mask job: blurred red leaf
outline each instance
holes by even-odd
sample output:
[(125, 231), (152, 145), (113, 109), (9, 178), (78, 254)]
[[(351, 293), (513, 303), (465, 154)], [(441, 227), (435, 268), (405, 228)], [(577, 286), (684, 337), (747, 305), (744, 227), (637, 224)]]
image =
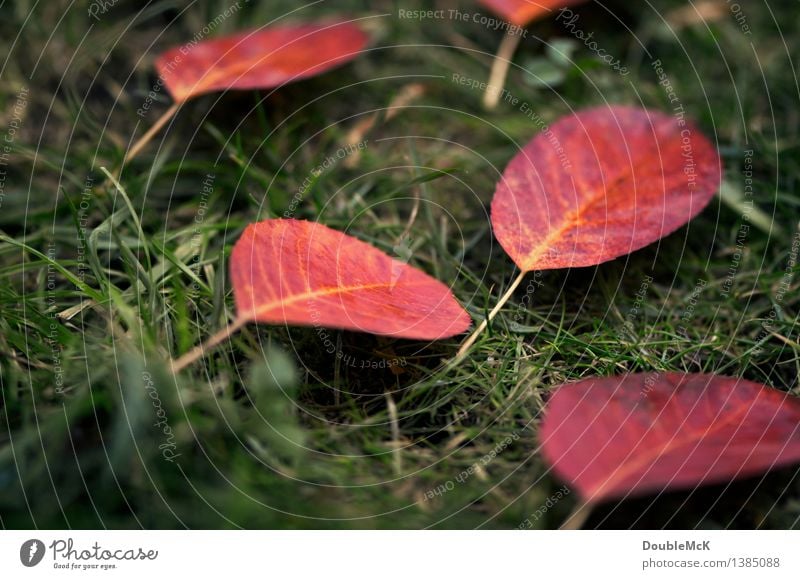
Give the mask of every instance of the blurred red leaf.
[(343, 64), (358, 55), (367, 42), (367, 37), (357, 25), (344, 22), (332, 22), (323, 24), (280, 25), (186, 45), (169, 49), (156, 59), (156, 68), (175, 102), (181, 102), (205, 93), (231, 89), (243, 90), (272, 88), (316, 75)]
[(710, 201), (719, 187), (721, 178), (720, 159), (713, 145), (689, 123), (661, 113), (632, 107), (610, 106), (590, 109), (562, 118), (528, 143), (508, 165), (496, 189), (491, 216), (495, 234), (503, 248), (523, 271), (589, 266), (604, 262), (637, 250), (676, 230), (698, 214)]
[(800, 400), (778, 390), (741, 379), (704, 374), (652, 373), (588, 379), (559, 387), (547, 403), (540, 433), (544, 459), (553, 466), (555, 473), (575, 487), (586, 502), (591, 503), (660, 491), (694, 487), (760, 474), (772, 468), (800, 461)]
[(448, 287), (423, 272), (394, 259), (368, 244), (318, 223), (289, 219), (272, 219), (249, 226), (234, 247), (231, 258), (231, 275), (239, 321), (251, 321), (280, 324), (326, 327), (360, 331), (402, 338), (429, 340), (445, 338), (464, 332), (470, 326), (470, 318), (454, 298)]
[(531, 22), (541, 17), (545, 16), (558, 9), (585, 2), (588, 0), (479, 0), (480, 3), (505, 20), (520, 27), (526, 26)]

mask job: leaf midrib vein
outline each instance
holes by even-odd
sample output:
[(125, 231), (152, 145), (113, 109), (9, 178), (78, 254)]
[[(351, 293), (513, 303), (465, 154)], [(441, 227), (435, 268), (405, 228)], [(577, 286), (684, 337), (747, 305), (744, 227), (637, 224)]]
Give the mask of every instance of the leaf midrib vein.
[(673, 451), (692, 442), (698, 442), (709, 435), (727, 426), (742, 415), (749, 407), (742, 407), (734, 413), (703, 431), (692, 431), (684, 438), (674, 436), (665, 443), (658, 446), (651, 450), (642, 452), (639, 458), (626, 463), (598, 485), (592, 487), (591, 497), (604, 487), (613, 489), (616, 482), (625, 478), (646, 464), (651, 463), (662, 455)]
[[(345, 287), (333, 287), (304, 292), (290, 296), (284, 299), (278, 299), (261, 305), (255, 309), (255, 316), (262, 315), (274, 309), (283, 308), (289, 305), (305, 299), (312, 299), (318, 297), (362, 291), (382, 288), (395, 287), (399, 285), (412, 286), (425, 285), (426, 281), (418, 281), (401, 284), (384, 282)], [(250, 289), (251, 293), (253, 289), (251, 285)]]
[(562, 223), (556, 230), (550, 232), (526, 255), (524, 271), (531, 271), (535, 269), (537, 260), (541, 257), (554, 241), (562, 237), (563, 233), (570, 228), (581, 223), (580, 215), (585, 212), (594, 205), (622, 181), (627, 177), (634, 174), (633, 170), (626, 170), (610, 181), (609, 185), (600, 188), (588, 197), (584, 203), (580, 204), (572, 211), (567, 214)]

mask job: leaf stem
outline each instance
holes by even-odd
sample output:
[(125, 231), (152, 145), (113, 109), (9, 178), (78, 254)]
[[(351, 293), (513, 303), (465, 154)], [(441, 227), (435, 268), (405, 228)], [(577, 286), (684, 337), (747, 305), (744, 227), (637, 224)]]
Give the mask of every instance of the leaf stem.
[(488, 110), (493, 110), (497, 105), (500, 100), (511, 61), (522, 36), (517, 33), (509, 33), (508, 29), (503, 39), (494, 58), (486, 91), (484, 95), (483, 102), (484, 107)]
[(180, 110), (181, 102), (174, 102), (157, 120), (131, 147), (127, 153), (123, 162), (123, 166), (129, 162), (138, 155), (141, 151), (176, 113)]
[(560, 527), (560, 530), (580, 530), (583, 526), (593, 511), (593, 506), (590, 502), (580, 501), (569, 516)]
[(248, 319), (238, 318), (237, 319), (177, 359), (172, 361), (171, 365), (173, 374), (176, 374), (203, 357), (210, 351), (227, 339), (248, 323)]
[(521, 271), (517, 277), (512, 283), (507, 290), (501, 297), (498, 302), (472, 334), (463, 342), (453, 362), (457, 363), (463, 360), (471, 347), (475, 342), (479, 336), (488, 326), (488, 325), (512, 296), (514, 292), (521, 283), (528, 271)]

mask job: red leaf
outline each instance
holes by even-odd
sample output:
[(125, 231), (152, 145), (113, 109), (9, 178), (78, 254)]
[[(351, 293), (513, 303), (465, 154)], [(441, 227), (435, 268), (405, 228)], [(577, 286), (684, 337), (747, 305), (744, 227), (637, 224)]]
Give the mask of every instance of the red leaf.
[(509, 163), (495, 192), (491, 216), (495, 234), (503, 248), (523, 271), (589, 266), (604, 262), (637, 250), (676, 230), (695, 216), (708, 204), (719, 187), (721, 176), (720, 158), (712, 144), (688, 123), (658, 112), (629, 107), (613, 106), (590, 109), (562, 118), (535, 138)]
[(588, 0), (479, 0), (479, 3), (512, 24), (522, 27), (526, 26), (531, 22), (541, 17), (545, 16), (558, 9), (585, 2)]
[(272, 88), (316, 75), (340, 65), (356, 57), (367, 42), (367, 37), (356, 25), (344, 22), (332, 22), (324, 24), (280, 25), (173, 48), (160, 55), (156, 61), (156, 68), (175, 101), (181, 102), (205, 93), (231, 89), (243, 90)]
[(290, 219), (272, 219), (249, 226), (234, 247), (231, 258), (231, 275), (239, 320), (281, 324), (329, 327), (367, 332), (401, 338), (428, 340), (446, 338), (463, 332), (470, 326), (470, 318), (453, 297), (448, 287), (423, 272), (392, 258), (366, 243), (317, 223)]
[(740, 379), (703, 374), (653, 373), (589, 379), (557, 388), (547, 404), (540, 432), (544, 459), (553, 466), (555, 473), (575, 487), (587, 503), (665, 490), (688, 488), (760, 474), (772, 468), (800, 461), (800, 400), (775, 389)]

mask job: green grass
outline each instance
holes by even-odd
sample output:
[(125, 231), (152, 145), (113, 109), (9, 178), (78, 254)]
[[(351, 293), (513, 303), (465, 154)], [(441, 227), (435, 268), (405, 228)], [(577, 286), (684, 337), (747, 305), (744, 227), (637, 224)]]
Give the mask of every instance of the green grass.
[[(471, 22), (402, 20), (395, 16), (416, 3), (403, 2), (326, 2), (300, 12), (307, 19), (343, 12), (370, 18), (373, 50), (344, 69), (267, 94), (255, 92), (204, 96), (184, 107), (171, 127), (120, 175), (124, 192), (110, 186), (100, 169), (118, 167), (135, 128), (138, 137), (169, 104), (163, 93), (143, 120), (136, 115), (155, 80), (151, 61), (160, 49), (184, 42), (231, 4), (207, 1), (182, 11), (175, 2), (117, 3), (95, 23), (81, 6), (17, 1), (0, 24), (7, 55), (0, 82), (5, 131), (22, 88), (28, 91), (0, 200), (0, 527), (222, 528), (517, 528), (563, 488), (538, 457), (536, 434), (540, 410), (550, 388), (582, 377), (651, 370), (712, 372), (751, 379), (800, 394), (797, 334), (798, 282), (776, 300), (798, 222), (800, 162), (796, 61), (800, 53), (796, 2), (770, 2), (771, 10), (747, 6), (751, 35), (744, 35), (733, 17), (670, 31), (660, 18), (684, 2), (608, 3), (618, 19), (597, 5), (582, 7), (580, 26), (633, 72), (621, 77), (575, 41), (572, 63), (562, 66), (551, 89), (524, 70), (546, 70), (544, 40), (572, 37), (553, 19), (532, 25), (518, 50), (506, 87), (549, 123), (572, 109), (609, 101), (670, 109), (650, 62), (660, 59), (687, 114), (718, 143), (732, 189), (743, 189), (744, 150), (753, 149), (754, 206), (773, 221), (772, 232), (751, 226), (734, 277), (728, 280), (743, 214), (717, 199), (694, 221), (660, 243), (596, 268), (531, 274), (462, 365), (444, 372), (439, 364), (457, 351), (459, 338), (428, 346), (345, 332), (328, 332), (346, 359), (328, 355), (315, 329), (251, 326), (176, 378), (166, 363), (225, 325), (233, 313), (225, 259), (246, 224), (284, 213), (298, 189), (308, 186), (294, 216), (323, 222), (391, 252), (407, 230), (412, 264), (445, 281), (478, 322), (516, 274), (492, 235), (487, 211), (499, 170), (540, 128), (516, 108), (505, 105), (488, 114), (480, 108), (481, 92), (451, 82), (453, 73), (484, 81), (501, 34)], [(800, 480), (797, 469), (782, 469), (759, 479), (604, 506), (588, 521), (589, 526), (800, 528)], [(316, 176), (312, 171), (344, 145), (357, 121), (385, 108), (409, 83), (422, 83), (426, 93), (391, 119), (381, 113), (362, 153)], [(297, 6), (287, 1), (249, 5), (222, 24), (217, 34), (267, 22)], [(558, 527), (576, 503), (571, 493), (530, 524), (536, 528)], [(362, 368), (359, 364), (400, 357), (400, 368)], [(681, 323), (699, 280), (704, 281), (688, 323)], [(482, 458), (511, 437), (509, 447), (482, 466)], [(537, 282), (527, 309), (519, 307), (529, 281)], [(654, 279), (639, 302), (636, 295), (648, 275)], [(768, 333), (761, 330), (776, 305), (780, 306)], [(417, 197), (420, 212), (409, 225)]]

